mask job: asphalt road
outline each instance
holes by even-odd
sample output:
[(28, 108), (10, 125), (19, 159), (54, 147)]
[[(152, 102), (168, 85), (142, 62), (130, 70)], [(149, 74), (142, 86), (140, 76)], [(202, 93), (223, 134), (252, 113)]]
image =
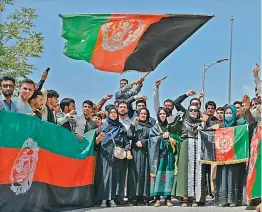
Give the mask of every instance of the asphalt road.
[(116, 207), (113, 203), (111, 208), (107, 208), (104, 204), (100, 207), (89, 208), (76, 210), (70, 211), (73, 212), (123, 212), (142, 212), (140, 211), (147, 212), (155, 212), (159, 211), (163, 212), (167, 211), (184, 212), (192, 211), (197, 212), (241, 212), (245, 211), (245, 207), (230, 207), (224, 208), (218, 207), (214, 207), (210, 201), (207, 205), (207, 206), (194, 208), (189, 206), (190, 207), (184, 208), (180, 207), (178, 202), (177, 201), (173, 201), (174, 206), (169, 208), (162, 203), (163, 206), (157, 208), (152, 206), (130, 206)]

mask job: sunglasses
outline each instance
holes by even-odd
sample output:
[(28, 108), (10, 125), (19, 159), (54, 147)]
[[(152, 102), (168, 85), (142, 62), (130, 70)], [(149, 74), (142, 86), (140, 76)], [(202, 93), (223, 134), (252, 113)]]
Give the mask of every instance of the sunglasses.
[(199, 112), (199, 110), (197, 109), (189, 109), (189, 112)]
[(12, 84), (3, 84), (2, 87), (5, 88), (9, 88), (7, 87), (14, 88), (14, 85)]

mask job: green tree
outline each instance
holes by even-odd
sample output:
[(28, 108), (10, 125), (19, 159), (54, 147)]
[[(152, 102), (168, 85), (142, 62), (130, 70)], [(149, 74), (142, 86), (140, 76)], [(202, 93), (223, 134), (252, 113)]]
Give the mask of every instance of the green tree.
[[(35, 26), (33, 23), (37, 17), (36, 10), (32, 8), (25, 8), (23, 7), (18, 10), (16, 10), (0, 23), (0, 77), (6, 75), (14, 77), (18, 81), (25, 77), (27, 75), (32, 73), (36, 68), (34, 65), (30, 64), (29, 59), (32, 58), (39, 58), (44, 49), (43, 41), (43, 37), (42, 33), (35, 32)], [(13, 4), (15, 0), (0, 0), (0, 12), (3, 12), (6, 8), (6, 6)]]

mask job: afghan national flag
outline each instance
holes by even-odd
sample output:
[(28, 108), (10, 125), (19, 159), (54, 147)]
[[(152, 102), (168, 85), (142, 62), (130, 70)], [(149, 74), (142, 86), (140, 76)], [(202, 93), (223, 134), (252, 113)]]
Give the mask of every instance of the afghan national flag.
[(261, 135), (262, 131), (262, 127), (260, 125), (257, 130), (251, 141), (250, 150), (249, 168), (247, 180), (247, 199), (249, 200), (262, 197), (262, 166), (262, 162), (261, 164), (262, 159), (262, 155), (261, 153), (262, 149), (261, 145), (262, 145)]
[(218, 165), (231, 164), (245, 162), (247, 162), (249, 157), (249, 140), (248, 125), (239, 126), (228, 128), (223, 128), (215, 130), (205, 131), (200, 131), (199, 139), (201, 143), (201, 162), (205, 164), (209, 164), (214, 163)]
[(80, 60), (84, 60), (94, 65), (95, 68), (102, 71), (122, 73), (129, 70), (135, 70), (141, 72), (146, 72), (153, 71), (157, 66), (163, 60), (201, 27), (214, 16), (194, 15), (178, 15), (156, 14), (83, 14), (81, 15), (59, 15), (63, 21), (63, 30), (62, 35), (67, 41), (64, 52), (65, 55), (73, 59)]
[(89, 207), (92, 201), (94, 158), (94, 145), (95, 131), (91, 131), (85, 135), (83, 141), (80, 143), (74, 134), (60, 126), (39, 120), (38, 118), (23, 114), (15, 113), (4, 111), (0, 111), (0, 211), (6, 212), (10, 211), (15, 212), (21, 211), (25, 212), (32, 211), (36, 212), (49, 211), (55, 212), (56, 211), (70, 210), (82, 207)]

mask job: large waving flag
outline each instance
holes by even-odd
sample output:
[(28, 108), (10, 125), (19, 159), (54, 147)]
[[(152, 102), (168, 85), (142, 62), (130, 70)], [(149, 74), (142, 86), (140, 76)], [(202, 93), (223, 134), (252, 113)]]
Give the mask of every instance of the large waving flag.
[(42, 121), (37, 118), (32, 116), (4, 111), (0, 111), (0, 211), (26, 212), (31, 211), (61, 211), (70, 210), (82, 207), (89, 207), (92, 202), (93, 172), (94, 174), (94, 148), (95, 130), (91, 131), (85, 134), (83, 141), (79, 142), (75, 135), (62, 127), (46, 122)]
[(151, 14), (81, 14), (79, 15), (59, 15), (63, 21), (63, 30), (62, 35), (67, 41), (64, 51), (65, 55), (73, 59), (79, 60), (83, 60), (94, 65), (95, 68), (102, 71), (122, 73), (126, 71), (133, 70), (141, 72), (146, 72), (153, 71), (158, 65), (163, 60), (201, 27), (213, 17), (205, 15), (183, 15)]
[(261, 137), (262, 131), (262, 127), (260, 126), (259, 125), (256, 132), (251, 141), (250, 150), (249, 169), (247, 179), (247, 199), (249, 200), (262, 197), (262, 152), (261, 154), (262, 148), (262, 141)]

